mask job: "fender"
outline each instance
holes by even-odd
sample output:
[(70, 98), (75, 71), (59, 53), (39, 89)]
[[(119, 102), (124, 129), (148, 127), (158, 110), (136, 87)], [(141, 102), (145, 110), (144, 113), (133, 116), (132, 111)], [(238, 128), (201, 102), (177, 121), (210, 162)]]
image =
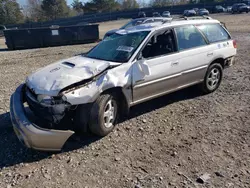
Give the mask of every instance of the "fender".
[(78, 88), (71, 88), (70, 91), (63, 92), (63, 95), (67, 102), (68, 102), (73, 105), (77, 105), (89, 103), (93, 103), (102, 93), (108, 90), (116, 88), (122, 88), (122, 92), (128, 104), (129, 104), (132, 99), (131, 82), (131, 78), (132, 64), (130, 63), (125, 63), (110, 70), (108, 70), (98, 77), (89, 82), (84, 84), (82, 87)]

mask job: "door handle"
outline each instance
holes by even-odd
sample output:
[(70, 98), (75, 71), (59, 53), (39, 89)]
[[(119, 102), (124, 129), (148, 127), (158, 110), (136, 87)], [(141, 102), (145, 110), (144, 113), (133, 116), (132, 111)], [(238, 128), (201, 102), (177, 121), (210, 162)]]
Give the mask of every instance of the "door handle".
[(173, 62), (172, 61), (171, 66), (176, 66), (180, 63), (178, 62)]
[(209, 52), (211, 53), (207, 53), (207, 56), (212, 56), (213, 54), (213, 52)]

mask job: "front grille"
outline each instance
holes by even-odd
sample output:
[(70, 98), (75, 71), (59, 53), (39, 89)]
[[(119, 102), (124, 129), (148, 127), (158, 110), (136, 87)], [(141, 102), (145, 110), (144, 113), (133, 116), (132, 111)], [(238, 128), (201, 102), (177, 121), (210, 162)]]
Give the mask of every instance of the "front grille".
[[(34, 100), (39, 103), (37, 98), (38, 96), (33, 90), (26, 86), (26, 97), (31, 97), (32, 99), (33, 100)], [(51, 104), (46, 104), (49, 105), (53, 105), (62, 104), (64, 103), (61, 96), (54, 96), (53, 98), (52, 96)]]
[(32, 90), (27, 87), (26, 88), (26, 100), (31, 111), (39, 118), (47, 121), (50, 123), (59, 123), (64, 116), (65, 114), (65, 112), (70, 106), (67, 105), (61, 101), (57, 101), (57, 103), (53, 102), (55, 104), (48, 105), (44, 105), (38, 102), (37, 100), (37, 96)]

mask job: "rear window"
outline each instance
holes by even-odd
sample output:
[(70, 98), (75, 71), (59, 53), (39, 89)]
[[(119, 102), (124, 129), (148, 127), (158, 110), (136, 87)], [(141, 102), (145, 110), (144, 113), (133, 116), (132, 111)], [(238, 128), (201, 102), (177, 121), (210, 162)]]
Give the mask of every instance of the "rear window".
[(229, 34), (226, 31), (220, 24), (207, 24), (205, 25), (198, 25), (197, 28), (201, 30), (204, 34), (210, 43), (218, 42), (220, 41), (229, 40), (230, 38)]

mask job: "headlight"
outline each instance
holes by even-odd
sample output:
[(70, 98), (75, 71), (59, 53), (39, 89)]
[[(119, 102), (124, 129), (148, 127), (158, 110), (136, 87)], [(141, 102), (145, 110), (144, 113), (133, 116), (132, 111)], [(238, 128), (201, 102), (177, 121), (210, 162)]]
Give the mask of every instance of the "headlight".
[(40, 103), (50, 105), (52, 104), (54, 99), (53, 98), (53, 97), (45, 95), (38, 95), (37, 97), (37, 101)]
[(38, 95), (37, 97), (37, 101), (41, 104), (47, 105), (51, 105), (64, 104), (62, 103), (66, 104), (66, 99), (68, 99), (64, 96), (58, 96), (54, 97), (46, 95)]

